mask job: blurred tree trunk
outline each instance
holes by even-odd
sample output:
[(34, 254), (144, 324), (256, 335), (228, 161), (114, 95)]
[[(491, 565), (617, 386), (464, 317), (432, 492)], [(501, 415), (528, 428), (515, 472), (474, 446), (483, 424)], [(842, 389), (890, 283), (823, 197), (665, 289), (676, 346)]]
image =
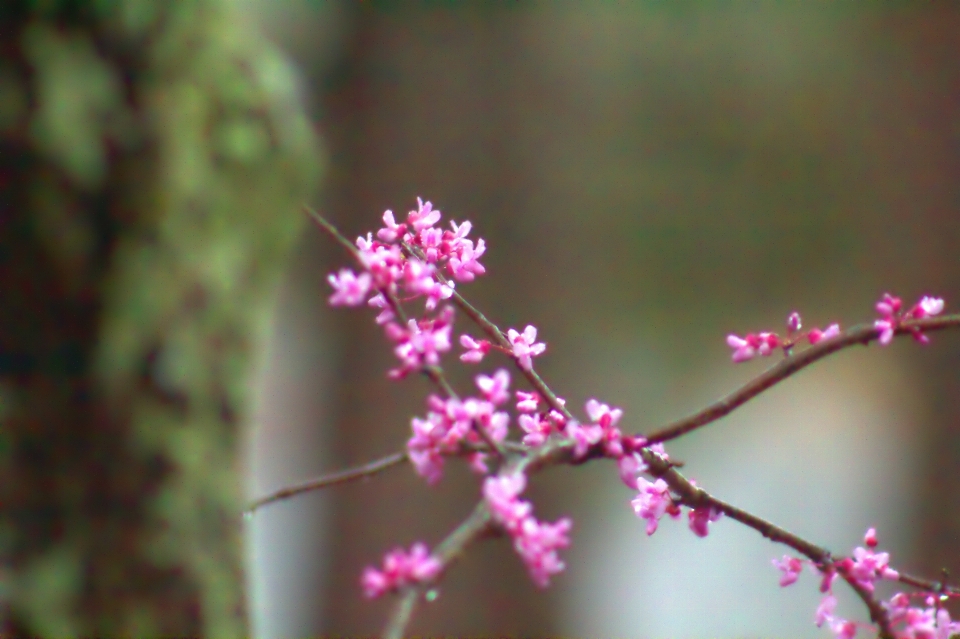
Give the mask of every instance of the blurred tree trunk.
[(129, 0), (6, 2), (0, 10), (0, 505), (0, 598), (3, 636), (240, 636), (246, 634), (240, 540), (242, 501), (238, 457), (241, 425), (247, 413), (247, 373), (269, 320), (275, 283), (302, 222), (297, 207), (310, 194), (319, 167), (314, 135), (294, 96), (293, 76), (282, 57), (258, 36), (249, 20), (227, 0), (152, 3)]

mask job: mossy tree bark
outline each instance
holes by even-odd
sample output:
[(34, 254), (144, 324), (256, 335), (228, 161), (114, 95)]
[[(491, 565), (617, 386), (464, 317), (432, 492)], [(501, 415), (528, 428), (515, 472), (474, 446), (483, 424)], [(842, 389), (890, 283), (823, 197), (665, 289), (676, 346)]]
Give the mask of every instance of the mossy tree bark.
[(270, 316), (272, 293), (302, 221), (297, 208), (311, 192), (319, 168), (314, 135), (294, 96), (293, 76), (280, 55), (255, 33), (252, 22), (227, 0), (158, 3), (123, 0), (72, 2), (8, 2), (0, 11), (0, 390), (0, 601), (3, 607), (0, 634), (15, 636), (239, 636), (246, 633), (240, 539), (242, 503), (237, 452), (248, 396), (247, 375)]

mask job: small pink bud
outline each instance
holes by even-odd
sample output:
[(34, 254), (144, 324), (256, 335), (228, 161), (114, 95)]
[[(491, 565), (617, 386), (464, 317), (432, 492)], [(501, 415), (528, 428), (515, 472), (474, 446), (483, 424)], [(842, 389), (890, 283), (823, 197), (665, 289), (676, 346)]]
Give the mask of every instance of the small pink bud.
[(798, 312), (794, 311), (788, 316), (787, 321), (787, 327), (790, 332), (796, 332), (800, 330), (802, 326), (801, 317)]
[(864, 542), (867, 547), (872, 549), (877, 547), (878, 542), (875, 528), (871, 527), (867, 531), (864, 538)]

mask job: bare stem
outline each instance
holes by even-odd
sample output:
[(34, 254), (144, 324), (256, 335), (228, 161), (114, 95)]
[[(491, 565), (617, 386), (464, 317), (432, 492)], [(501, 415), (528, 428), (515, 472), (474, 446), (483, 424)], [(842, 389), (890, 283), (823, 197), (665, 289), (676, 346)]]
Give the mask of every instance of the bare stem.
[(375, 475), (387, 469), (407, 461), (407, 456), (405, 452), (398, 452), (366, 464), (323, 476), (280, 489), (251, 503), (246, 512), (251, 513), (263, 506), (270, 503), (287, 499), (303, 493), (328, 487)]

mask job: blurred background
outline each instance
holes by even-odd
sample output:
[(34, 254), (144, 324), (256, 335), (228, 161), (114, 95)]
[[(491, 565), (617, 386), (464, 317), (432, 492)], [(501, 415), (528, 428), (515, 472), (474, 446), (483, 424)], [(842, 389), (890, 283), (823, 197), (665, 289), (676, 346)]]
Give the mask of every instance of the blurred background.
[[(307, 0), (208, 1), (175, 46), (127, 26), (116, 46), (116, 13), (63, 27), (63, 15), (18, 15), (17, 30), (44, 20), (59, 25), (36, 36), (3, 37), (14, 79), (28, 87), (56, 34), (92, 33), (95, 53), (124, 69), (117, 86), (134, 114), (151, 104), (154, 117), (131, 121), (165, 143), (106, 147), (104, 167), (140, 167), (104, 171), (128, 198), (70, 177), (69, 160), (58, 160), (80, 211), (103, 211), (108, 254), (135, 291), (166, 262), (133, 261), (147, 271), (119, 267), (123, 234), (137, 228), (142, 246), (176, 246), (178, 305), (200, 286), (208, 297), (206, 314), (187, 304), (172, 325), (215, 345), (244, 326), (252, 338), (235, 347), (257, 371), (235, 402), (254, 401), (245, 419), (234, 418), (216, 393), (225, 355), (202, 358), (194, 378), (174, 364), (201, 351), (159, 319), (136, 342), (137, 391), (116, 382), (123, 358), (84, 368), (109, 412), (151, 401), (167, 408), (155, 430), (177, 438), (134, 436), (137, 451), (156, 439), (140, 481), (182, 486), (167, 510), (146, 506), (143, 530), (210, 510), (191, 482), (217, 499), (221, 523), (175, 524), (167, 537), (194, 540), (188, 558), (164, 559), (166, 584), (218, 565), (216, 536), (231, 533), (229, 476), (206, 480), (207, 471), (230, 469), (243, 421), (247, 498), (401, 449), (411, 417), (424, 413), (425, 380), (387, 383), (391, 354), (368, 312), (328, 310), (325, 274), (346, 261), (341, 251), (312, 227), (275, 232), (277, 250), (263, 254), (262, 231), (298, 217), (296, 202), (309, 198), (350, 237), (375, 228), (385, 208), (403, 214), (422, 195), (452, 219), (469, 219), (488, 244), (486, 276), (462, 291), (504, 328), (535, 323), (549, 348), (537, 368), (577, 411), (590, 396), (625, 409), (624, 429), (642, 432), (692, 412), (762, 371), (769, 361), (732, 366), (725, 335), (780, 327), (798, 309), (808, 325), (867, 322), (881, 293), (942, 295), (953, 309), (959, 299), (960, 60), (956, 45), (960, 10), (953, 4), (461, 3), (318, 2)], [(723, 420), (668, 447), (704, 488), (839, 553), (848, 552), (873, 525), (898, 567), (936, 577), (943, 567), (960, 576), (960, 337), (944, 332), (926, 348), (908, 342), (847, 351), (800, 374)], [(539, 475), (530, 490), (541, 519), (574, 518), (568, 569), (547, 592), (535, 588), (505, 540), (479, 544), (444, 578), (437, 601), (421, 609), (410, 632), (417, 635), (604, 636), (822, 636), (811, 621), (820, 595), (810, 574), (783, 591), (770, 561), (784, 550), (730, 521), (719, 521), (704, 540), (672, 521), (648, 539), (612, 466), (598, 463)], [(357, 587), (360, 571), (396, 544), (436, 543), (468, 513), (479, 492), (475, 476), (451, 463), (443, 482), (432, 489), (404, 466), (376, 479), (268, 506), (247, 521), (248, 613), (256, 636), (372, 635), (378, 632), (392, 602), (366, 602)], [(85, 542), (60, 543), (74, 528), (49, 513), (69, 510), (80, 540), (89, 500), (63, 497), (51, 505), (34, 493), (74, 494), (29, 468), (61, 468), (47, 431), (22, 416), (12, 422), (3, 489), (22, 517), (0, 537), (9, 558), (3, 581), (14, 629), (35, 629), (38, 607), (100, 577)], [(236, 577), (193, 584), (177, 607), (191, 623), (205, 624), (214, 610), (238, 610)], [(6, 136), (5, 194), (55, 153), (34, 133)], [(34, 415), (56, 370), (23, 370), (6, 354), (3, 397), (37, 397), (10, 414)], [(122, 294), (111, 312), (71, 339), (102, 344), (127, 304), (143, 304)], [(7, 206), (36, 238), (46, 238), (38, 211), (62, 209), (63, 196), (52, 205)], [(248, 287), (277, 302), (271, 324), (244, 319)], [(101, 507), (104, 518), (144, 493), (142, 485), (109, 476), (127, 491)], [(63, 417), (53, 429), (58, 445), (76, 455), (76, 419)], [(205, 148), (214, 195), (183, 161)], [(30, 259), (8, 222), (2, 241), (24, 270)], [(200, 421), (228, 425), (228, 441), (192, 437)], [(226, 285), (216, 278), (238, 270), (276, 274)], [(47, 532), (46, 542), (25, 543), (24, 520)], [(41, 113), (42, 93), (27, 91), (22, 113)], [(866, 620), (861, 606), (841, 596), (841, 613)], [(236, 119), (266, 123), (266, 136), (246, 131)], [(4, 331), (40, 308), (32, 306), (4, 320)], [(144, 539), (143, 561), (157, 563), (152, 537)], [(312, 122), (285, 137), (283, 123)], [(238, 90), (231, 69), (255, 88)], [(93, 415), (90, 424), (129, 424)], [(143, 311), (150, 318), (170, 315), (162, 307)], [(185, 76), (193, 89), (173, 92)]]

